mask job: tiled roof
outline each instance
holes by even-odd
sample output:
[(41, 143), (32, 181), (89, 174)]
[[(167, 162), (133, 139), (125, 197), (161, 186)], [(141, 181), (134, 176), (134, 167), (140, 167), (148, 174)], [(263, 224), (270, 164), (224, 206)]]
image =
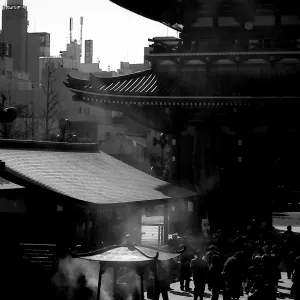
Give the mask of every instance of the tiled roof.
[(28, 148), (23, 148), (15, 149), (11, 147), (6, 147), (0, 140), (0, 160), (5, 161), (5, 170), (10, 176), (14, 176), (27, 182), (32, 183), (50, 190), (75, 199), (97, 204), (109, 204), (134, 202), (194, 196), (195, 193), (173, 185), (169, 184), (131, 167), (112, 157), (104, 153), (95, 150), (91, 151), (82, 151), (74, 149), (65, 150), (61, 150), (57, 147), (52, 146), (50, 150), (41, 150), (34, 142), (35, 148), (31, 148), (27, 143)]
[(11, 182), (1, 177), (0, 178), (0, 190), (7, 190), (16, 189), (25, 188), (21, 186)]
[[(120, 109), (120, 105), (128, 105), (147, 106), (151, 105), (160, 106), (180, 106), (197, 108), (223, 108), (256, 105), (263, 102), (272, 103), (277, 100), (280, 95), (287, 100), (294, 100), (299, 98), (299, 92), (294, 88), (297, 77), (292, 74), (284, 77), (278, 76), (272, 76), (272, 78), (262, 75), (259, 77), (253, 75), (230, 74), (217, 74), (208, 78), (204, 77), (200, 72), (195, 71), (191, 71), (172, 73), (159, 73), (154, 70), (148, 70), (127, 75), (108, 78), (95, 77), (91, 73), (89, 81), (72, 78), (69, 75), (65, 84), (74, 94), (73, 100), (78, 101), (82, 101), (92, 105), (109, 105), (116, 110)], [(283, 80), (285, 83), (284, 90), (279, 83)], [(248, 88), (255, 85), (255, 89)]]

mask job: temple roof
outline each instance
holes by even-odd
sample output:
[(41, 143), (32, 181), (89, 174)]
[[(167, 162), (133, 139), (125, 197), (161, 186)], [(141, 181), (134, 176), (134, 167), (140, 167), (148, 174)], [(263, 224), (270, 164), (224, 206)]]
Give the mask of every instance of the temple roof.
[(29, 183), (73, 199), (98, 204), (115, 204), (156, 200), (161, 200), (173, 198), (183, 198), (196, 195), (195, 193), (167, 183), (138, 170), (98, 150), (97, 144), (79, 144), (36, 142), (5, 140), (0, 140), (0, 158), (5, 164), (5, 169), (2, 176), (6, 179), (13, 181), (21, 182), (26, 187)]
[[(213, 74), (209, 76), (202, 71), (187, 71), (158, 73), (154, 70), (148, 70), (127, 75), (108, 78), (95, 77), (91, 73), (89, 81), (72, 78), (69, 75), (65, 84), (75, 95), (73, 100), (82, 101), (91, 104), (106, 104), (118, 106), (121, 104), (130, 105), (145, 106), (150, 105), (163, 106), (207, 107), (209, 108), (227, 106), (247, 106), (258, 102), (256, 100), (266, 100), (270, 102), (281, 97), (295, 99), (299, 98), (299, 92), (297, 86), (299, 71), (288, 73), (282, 75), (278, 74), (271, 76), (267, 74), (245, 74), (233, 73)], [(255, 89), (251, 88), (255, 85)]]

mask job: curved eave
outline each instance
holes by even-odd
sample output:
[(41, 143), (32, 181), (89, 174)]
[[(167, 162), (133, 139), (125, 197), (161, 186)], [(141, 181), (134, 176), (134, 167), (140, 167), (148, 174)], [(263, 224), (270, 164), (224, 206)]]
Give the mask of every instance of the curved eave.
[[(241, 96), (158, 96), (136, 95), (105, 94), (89, 93), (73, 89), (69, 89), (75, 94), (74, 101), (81, 101), (93, 105), (101, 104), (112, 105), (126, 105), (149, 106), (164, 106), (168, 107), (173, 106), (188, 107), (211, 108), (233, 107), (250, 106), (257, 104), (261, 101), (265, 102), (266, 101), (270, 102), (280, 99), (276, 96), (265, 96), (261, 97)], [(297, 100), (300, 98), (296, 96), (288, 96), (284, 99), (291, 100)]]

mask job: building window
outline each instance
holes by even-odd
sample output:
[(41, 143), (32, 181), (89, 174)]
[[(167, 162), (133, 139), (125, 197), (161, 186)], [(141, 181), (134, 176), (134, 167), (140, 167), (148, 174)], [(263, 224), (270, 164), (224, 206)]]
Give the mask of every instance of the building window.
[(79, 106), (79, 114), (81, 114), (82, 110), (81, 106), (80, 108)]

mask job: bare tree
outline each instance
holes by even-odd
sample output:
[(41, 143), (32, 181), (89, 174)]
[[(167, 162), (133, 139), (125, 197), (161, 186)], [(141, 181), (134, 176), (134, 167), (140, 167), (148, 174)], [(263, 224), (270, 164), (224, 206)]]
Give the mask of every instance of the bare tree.
[(49, 134), (52, 130), (53, 126), (58, 119), (58, 114), (60, 110), (60, 107), (59, 96), (54, 84), (55, 83), (55, 79), (53, 75), (55, 71), (52, 67), (51, 69), (50, 59), (48, 62), (47, 68), (46, 81), (47, 82), (42, 84), (42, 88), (46, 97), (45, 105), (42, 110), (42, 120), (45, 122), (40, 123), (40, 124), (44, 130), (45, 141), (49, 139)]

